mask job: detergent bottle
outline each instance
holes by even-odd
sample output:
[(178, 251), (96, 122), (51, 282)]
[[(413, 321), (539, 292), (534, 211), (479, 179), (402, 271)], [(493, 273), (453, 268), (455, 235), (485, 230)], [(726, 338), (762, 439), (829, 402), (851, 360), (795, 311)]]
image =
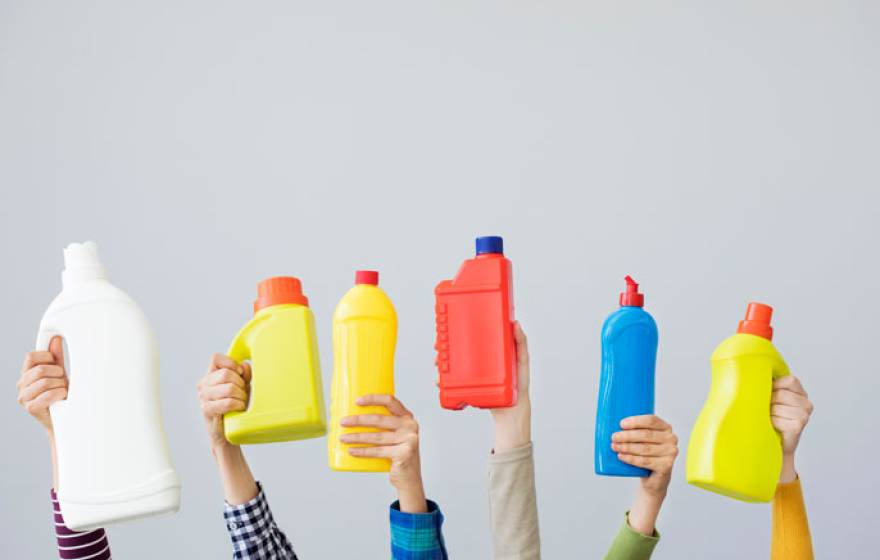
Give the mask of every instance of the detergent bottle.
[(355, 284), (338, 303), (333, 318), (334, 371), (331, 395), (331, 423), (328, 441), (329, 467), (339, 471), (385, 472), (390, 471), (390, 460), (385, 458), (364, 458), (351, 456), (348, 451), (350, 445), (338, 441), (341, 433), (378, 431), (373, 428), (342, 428), (339, 424), (341, 417), (359, 414), (388, 414), (387, 408), (379, 406), (359, 406), (354, 403), (358, 397), (369, 394), (394, 394), (394, 357), (397, 333), (397, 318), (395, 309), (385, 292), (378, 286), (379, 274), (374, 271), (356, 271)]
[(773, 331), (771, 325), (772, 307), (758, 303), (748, 303), (745, 320), (739, 323), (737, 333), (722, 342), (711, 355), (712, 383), (707, 400), (693, 428), (688, 447), (686, 470), (687, 481), (701, 488), (747, 502), (768, 502), (773, 498), (781, 470), (782, 456), (780, 435), (772, 427), (770, 412), (773, 380), (789, 374), (788, 366), (771, 342)]
[(465, 261), (453, 280), (443, 280), (435, 287), (436, 307), (436, 343), (440, 401), (442, 408), (457, 410), (469, 405), (481, 408), (500, 408), (513, 406), (517, 399), (516, 349), (513, 331), (514, 311), (511, 261), (504, 257), (502, 238), (493, 236), (476, 238), (476, 257)]
[(110, 283), (94, 243), (70, 244), (64, 251), (65, 268), (62, 274), (62, 290), (47, 309), (40, 324), (36, 345), (38, 350), (47, 350), (52, 339), (57, 336), (66, 340), (69, 384), (67, 399), (53, 403), (50, 409), (55, 435), (59, 479), (57, 492), (61, 510), (69, 529), (80, 531), (161, 513), (178, 511), (180, 497), (180, 480), (172, 464), (161, 417), (159, 383), (159, 354), (153, 332), (143, 312), (132, 298)]
[(250, 444), (297, 440), (318, 437), (326, 433), (325, 414), (320, 366), (313, 315), (298, 279), (291, 277), (273, 277), (258, 283), (258, 296), (254, 304), (254, 317), (238, 332), (227, 353), (234, 361), (251, 361), (252, 374), (249, 403), (246, 410), (230, 412), (224, 415), (224, 427), (227, 440), (235, 444)]
[(644, 477), (650, 475), (651, 471), (622, 462), (611, 448), (611, 435), (621, 430), (620, 421), (627, 417), (654, 413), (655, 366), (658, 340), (657, 326), (651, 315), (644, 310), (644, 295), (638, 292), (638, 285), (630, 276), (626, 276), (626, 292), (620, 294), (620, 308), (609, 316), (604, 323), (601, 336), (602, 364), (595, 433), (595, 472), (600, 475), (613, 476)]

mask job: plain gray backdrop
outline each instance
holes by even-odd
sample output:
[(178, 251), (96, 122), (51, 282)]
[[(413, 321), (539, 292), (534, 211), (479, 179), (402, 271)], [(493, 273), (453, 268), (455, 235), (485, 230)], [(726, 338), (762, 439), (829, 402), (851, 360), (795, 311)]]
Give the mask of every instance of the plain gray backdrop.
[[(326, 391), (332, 369), (331, 312), (359, 267), (375, 267), (400, 316), (396, 379), (400, 396), (421, 422), (424, 480), (448, 518), (444, 528), (453, 559), (483, 559), (491, 556), (486, 488), (492, 422), (486, 410), (441, 411), (433, 382), (433, 286), (472, 254), (474, 235), (502, 234), (515, 268), (517, 314), (531, 340), (535, 439), (543, 552), (546, 558), (600, 558), (623, 519), (638, 482), (595, 477), (592, 452), (601, 321), (616, 308), (625, 273), (640, 281), (660, 330), (656, 409), (677, 429), (682, 450), (659, 522), (658, 558), (754, 559), (769, 556), (770, 507), (741, 503), (689, 487), (683, 479), (687, 438), (710, 385), (709, 355), (716, 344), (733, 333), (749, 299), (773, 304), (777, 345), (817, 405), (797, 456), (819, 558), (868, 558), (876, 547), (878, 376), (880, 128), (880, 11), (876, 2), (316, 2), (58, 2), (1, 0), (0, 5), (0, 187), (2, 287), (0, 423), (3, 443), (0, 495), (3, 558), (53, 557), (49, 453), (42, 430), (14, 401), (22, 355), (32, 349), (40, 315), (59, 290), (63, 247), (71, 241), (96, 240), (112, 280), (138, 300), (152, 321), (162, 352), (162, 409), (175, 464), (184, 480), (180, 513), (110, 528), (115, 558), (228, 558), (220, 484), (208, 447), (194, 389), (213, 352), (222, 351), (249, 316), (257, 281), (271, 275), (300, 276), (317, 319)], [(265, 485), (277, 519), (303, 559), (388, 557), (387, 507), (394, 495), (385, 475), (336, 474), (327, 468), (324, 439), (247, 448), (254, 472)]]

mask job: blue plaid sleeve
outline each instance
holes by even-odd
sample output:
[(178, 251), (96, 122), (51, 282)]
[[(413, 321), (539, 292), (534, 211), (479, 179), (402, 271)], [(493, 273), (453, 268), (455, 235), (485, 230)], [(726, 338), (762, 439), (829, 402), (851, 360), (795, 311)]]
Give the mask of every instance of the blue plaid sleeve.
[(394, 502), (390, 508), (391, 542), (392, 560), (449, 560), (441, 530), (444, 518), (437, 504), (428, 500), (428, 512), (420, 514), (405, 513), (400, 511), (398, 501)]
[(257, 483), (260, 492), (255, 498), (244, 504), (234, 506), (226, 504), (224, 516), (233, 546), (233, 558), (247, 560), (267, 559), (288, 560), (296, 560), (297, 558), (290, 542), (282, 531), (277, 527), (261, 485)]

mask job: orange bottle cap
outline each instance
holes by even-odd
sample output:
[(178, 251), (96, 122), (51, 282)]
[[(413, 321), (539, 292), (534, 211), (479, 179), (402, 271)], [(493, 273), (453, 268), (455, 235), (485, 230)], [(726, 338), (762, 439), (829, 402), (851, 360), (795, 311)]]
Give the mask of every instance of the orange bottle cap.
[(361, 284), (372, 285), (377, 286), (379, 282), (379, 274), (377, 271), (367, 270), (358, 270), (355, 274), (355, 283), (359, 285)]
[(308, 298), (303, 294), (300, 280), (294, 277), (285, 277), (271, 277), (260, 282), (257, 286), (258, 296), (254, 303), (254, 313), (267, 307), (280, 304), (296, 304), (308, 306)]
[(755, 302), (750, 302), (747, 307), (745, 319), (739, 322), (737, 333), (753, 334), (771, 340), (773, 335), (773, 330), (770, 324), (773, 310), (771, 306)]

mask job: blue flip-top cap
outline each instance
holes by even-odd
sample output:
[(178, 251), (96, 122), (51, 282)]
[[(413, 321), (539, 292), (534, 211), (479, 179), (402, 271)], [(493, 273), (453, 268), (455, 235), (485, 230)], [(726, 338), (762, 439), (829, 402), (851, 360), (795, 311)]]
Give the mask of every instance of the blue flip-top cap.
[(503, 254), (503, 239), (499, 236), (485, 236), (476, 238), (476, 255), (487, 254)]

